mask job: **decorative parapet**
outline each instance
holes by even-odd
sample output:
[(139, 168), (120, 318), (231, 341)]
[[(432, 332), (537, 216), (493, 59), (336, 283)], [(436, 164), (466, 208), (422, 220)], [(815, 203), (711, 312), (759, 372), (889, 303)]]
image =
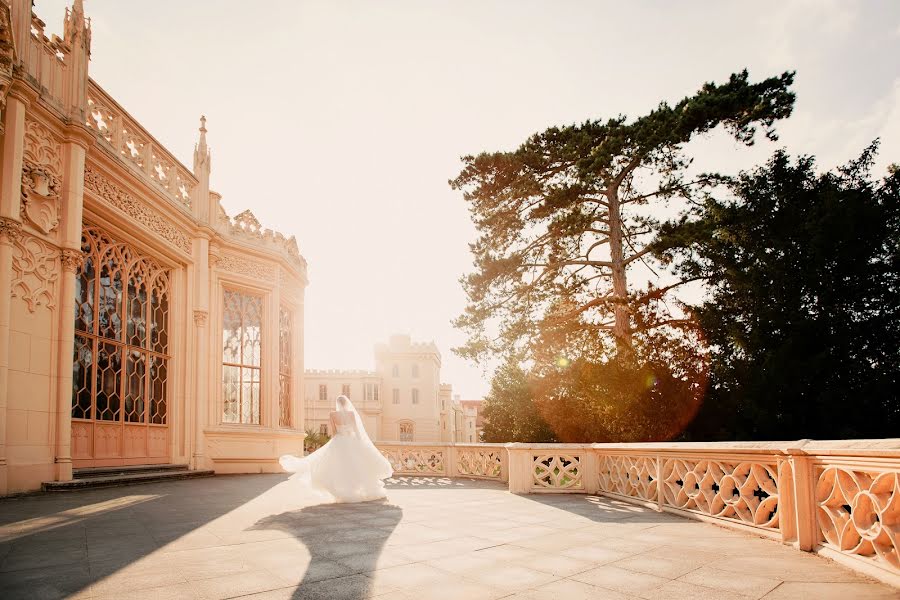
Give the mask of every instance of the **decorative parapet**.
[(99, 134), (99, 138), (105, 142), (115, 155), (138, 172), (176, 205), (188, 210), (190, 209), (192, 192), (198, 181), (191, 172), (181, 163), (94, 81), (88, 83), (86, 125)]
[(233, 239), (251, 242), (255, 246), (259, 246), (279, 252), (301, 268), (301, 272), (305, 274), (306, 260), (301, 256), (295, 236), (286, 237), (279, 232), (263, 228), (260, 222), (250, 210), (246, 210), (233, 217), (229, 217), (218, 203), (219, 210), (217, 218), (217, 225), (220, 232)]
[(410, 475), (460, 477), (491, 480), (504, 482), (508, 480), (508, 470), (507, 453), (503, 444), (471, 444), (441, 443), (427, 444), (411, 442), (376, 442), (376, 447), (391, 463), (395, 475)]
[(328, 369), (305, 369), (304, 374), (309, 377), (315, 377), (319, 376), (328, 377), (337, 377), (341, 376), (352, 377), (376, 377), (380, 376), (374, 371), (362, 370), (350, 370)]
[(396, 474), (478, 478), (508, 481), (510, 491), (517, 493), (598, 493), (659, 510), (753, 531), (805, 550), (818, 552), (894, 585), (900, 585), (900, 439), (879, 440), (718, 443), (606, 444), (429, 444), (382, 442), (375, 444), (391, 462)]

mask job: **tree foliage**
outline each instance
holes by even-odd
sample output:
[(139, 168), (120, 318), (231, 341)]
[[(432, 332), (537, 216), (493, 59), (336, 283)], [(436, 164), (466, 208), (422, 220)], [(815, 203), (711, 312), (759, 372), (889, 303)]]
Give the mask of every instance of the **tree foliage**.
[(893, 168), (882, 182), (872, 181), (870, 170), (876, 149), (874, 143), (857, 159), (837, 171), (816, 175), (812, 157), (793, 160), (782, 150), (765, 165), (738, 177), (729, 186), (731, 197), (723, 200), (712, 195), (691, 214), (663, 228), (657, 249), (661, 257), (673, 263), (684, 278), (703, 278), (710, 294), (692, 309), (711, 349), (711, 385), (705, 404), (688, 432), (696, 439), (767, 439), (889, 437), (900, 431), (900, 226), (900, 172)]
[(553, 432), (538, 411), (534, 394), (534, 383), (516, 361), (510, 361), (497, 369), (491, 384), (491, 389), (485, 400), (483, 407), (484, 422), (482, 436), (483, 442), (554, 442), (558, 441)]
[(681, 282), (658, 286), (633, 286), (628, 273), (642, 263), (651, 268), (653, 239), (658, 223), (646, 208), (670, 199), (692, 197), (697, 187), (709, 183), (711, 175), (688, 181), (686, 174), (689, 161), (683, 148), (694, 137), (722, 126), (742, 143), (752, 145), (757, 128), (762, 126), (767, 137), (775, 140), (774, 122), (790, 115), (793, 105), (792, 72), (751, 84), (746, 71), (732, 75), (725, 84), (706, 83), (696, 94), (671, 105), (664, 102), (648, 114), (629, 121), (625, 116), (548, 129), (532, 136), (515, 151), (486, 153), (463, 157), (464, 169), (450, 185), (463, 191), (480, 236), (472, 246), (476, 270), (463, 280), (469, 303), (455, 324), (469, 332), (468, 344), (457, 350), (462, 356), (478, 360), (487, 356), (520, 356), (546, 364), (563, 350), (572, 360), (595, 360), (612, 355), (637, 369), (646, 358), (647, 338), (656, 329), (689, 327), (692, 321), (670, 311), (664, 297)]

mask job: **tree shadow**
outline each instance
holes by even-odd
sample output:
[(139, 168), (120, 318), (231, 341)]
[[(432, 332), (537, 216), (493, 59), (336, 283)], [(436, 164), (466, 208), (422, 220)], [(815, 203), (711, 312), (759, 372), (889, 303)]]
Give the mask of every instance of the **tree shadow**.
[(519, 496), (540, 504), (569, 512), (576, 515), (588, 518), (597, 523), (615, 523), (619, 522), (642, 523), (680, 523), (685, 521), (684, 517), (665, 512), (660, 512), (654, 509), (611, 497), (593, 494), (566, 494), (538, 493)]
[(131, 486), (4, 498), (0, 500), (0, 595), (5, 600), (20, 598), (65, 598), (78, 593), (172, 543), (177, 542), (197, 529), (249, 502), (287, 479), (287, 475), (274, 474), (239, 477), (220, 476), (206, 479), (151, 483)]
[(265, 558), (267, 570), (298, 586), (293, 593), (293, 598), (368, 598), (372, 593), (375, 580), (365, 574), (376, 570), (388, 539), (402, 518), (402, 509), (386, 500), (377, 500), (368, 502), (319, 504), (266, 517), (258, 521), (250, 530), (277, 530), (289, 533), (302, 544), (302, 548), (286, 548), (283, 556)]

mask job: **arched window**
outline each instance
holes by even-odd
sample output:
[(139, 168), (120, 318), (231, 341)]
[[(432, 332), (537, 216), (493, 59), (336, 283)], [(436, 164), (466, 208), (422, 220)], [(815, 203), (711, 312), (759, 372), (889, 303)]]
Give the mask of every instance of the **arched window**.
[(282, 306), (279, 313), (279, 423), (280, 427), (292, 427), (291, 405), (292, 399), (291, 381), (292, 377), (292, 344), (293, 330), (292, 326), (293, 316), (290, 310)]
[(399, 423), (399, 437), (400, 441), (404, 441), (409, 442), (414, 441), (414, 423), (407, 421)]
[[(72, 418), (161, 424), (167, 423), (166, 391), (168, 355), (168, 273), (151, 259), (140, 255), (125, 244), (115, 243), (95, 228), (85, 228), (82, 238), (83, 263), (76, 277), (75, 328), (76, 332), (74, 376)], [(94, 368), (98, 369), (96, 386), (92, 385)]]
[[(82, 233), (83, 261), (76, 274), (75, 307), (75, 338), (73, 364), (72, 418), (76, 420), (151, 426), (167, 424), (168, 367), (170, 356), (168, 352), (169, 274), (159, 263), (126, 244), (116, 242), (98, 228), (86, 227)], [(158, 432), (148, 436), (155, 440), (165, 440), (165, 434)]]
[(263, 297), (226, 288), (223, 299), (224, 306), (223, 321), (223, 387), (224, 403), (222, 420), (226, 423), (260, 424), (261, 364), (261, 352), (262, 346), (261, 333)]

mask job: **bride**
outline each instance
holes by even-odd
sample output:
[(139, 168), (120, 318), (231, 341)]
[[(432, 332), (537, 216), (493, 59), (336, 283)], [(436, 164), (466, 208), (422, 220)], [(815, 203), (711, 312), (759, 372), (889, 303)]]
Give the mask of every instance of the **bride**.
[(284, 470), (300, 474), (312, 488), (329, 492), (337, 502), (357, 502), (378, 499), (386, 497), (383, 480), (391, 477), (393, 472), (390, 463), (377, 449), (371, 441), (362, 424), (361, 418), (348, 397), (341, 395), (336, 400), (336, 410), (330, 413), (330, 422), (334, 436), (322, 447), (304, 458), (286, 454), (279, 459)]

